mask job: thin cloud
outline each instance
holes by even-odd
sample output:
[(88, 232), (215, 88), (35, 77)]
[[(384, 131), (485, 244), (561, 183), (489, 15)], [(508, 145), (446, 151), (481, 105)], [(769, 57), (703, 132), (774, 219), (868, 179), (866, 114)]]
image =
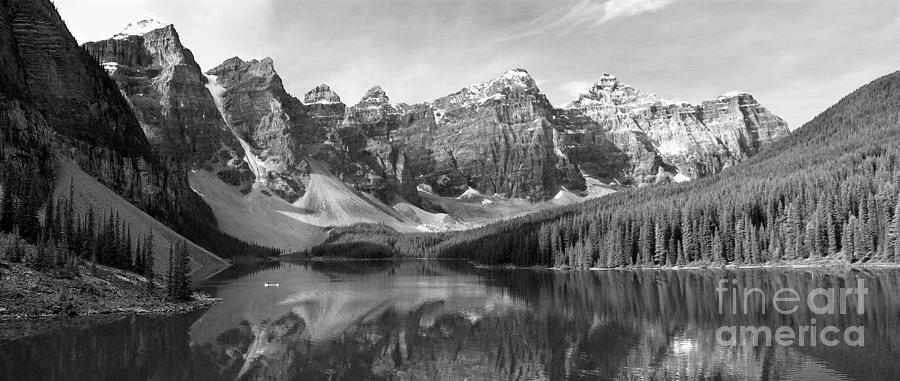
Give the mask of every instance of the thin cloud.
[(560, 85), (560, 89), (570, 96), (571, 100), (577, 99), (579, 95), (584, 93), (597, 81), (581, 80), (575, 81), (570, 81)]
[(498, 43), (548, 33), (568, 34), (580, 27), (586, 27), (591, 28), (620, 19), (658, 11), (672, 4), (675, 0), (580, 0), (575, 3), (556, 7), (519, 28), (508, 36), (490, 41), (488, 46)]

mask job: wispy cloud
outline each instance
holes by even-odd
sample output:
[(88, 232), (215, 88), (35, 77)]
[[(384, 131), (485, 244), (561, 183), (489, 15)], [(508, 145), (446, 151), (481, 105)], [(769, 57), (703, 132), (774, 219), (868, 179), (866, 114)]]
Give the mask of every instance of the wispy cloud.
[(573, 99), (577, 99), (580, 94), (584, 93), (596, 82), (587, 80), (577, 80), (575, 81), (570, 81), (560, 85), (560, 89), (563, 91)]
[(514, 40), (526, 37), (549, 33), (567, 34), (578, 28), (591, 28), (620, 19), (658, 11), (672, 4), (676, 0), (579, 0), (575, 2), (557, 6), (514, 31), (508, 36), (491, 41), (488, 45), (492, 45), (499, 42)]

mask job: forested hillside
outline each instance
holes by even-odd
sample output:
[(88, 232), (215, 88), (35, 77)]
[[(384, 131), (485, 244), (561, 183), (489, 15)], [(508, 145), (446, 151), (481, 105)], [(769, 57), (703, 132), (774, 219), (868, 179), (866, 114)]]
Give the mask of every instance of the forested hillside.
[(745, 264), (766, 263), (823, 257), (851, 263), (900, 261), (900, 196), (900, 72), (895, 72), (863, 86), (797, 130), (793, 135), (755, 157), (720, 174), (687, 183), (658, 186), (647, 189), (630, 190), (579, 205), (544, 212), (460, 233), (399, 235), (381, 234), (380, 240), (359, 244), (359, 232), (334, 231), (328, 242), (314, 251), (316, 255), (384, 256), (391, 249), (405, 256), (473, 259), (480, 263), (586, 267), (615, 267), (631, 265)]

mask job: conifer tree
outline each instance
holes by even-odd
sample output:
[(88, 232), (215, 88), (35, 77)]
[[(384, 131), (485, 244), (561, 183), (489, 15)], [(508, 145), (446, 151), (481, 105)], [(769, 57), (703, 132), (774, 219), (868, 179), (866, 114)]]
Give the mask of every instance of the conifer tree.
[(0, 201), (0, 231), (7, 233), (12, 233), (16, 222), (15, 214), (15, 183), (12, 177), (7, 172), (3, 184), (3, 189)]
[(855, 256), (856, 250), (854, 246), (856, 240), (854, 236), (856, 228), (856, 221), (855, 216), (851, 216), (843, 228), (842, 249), (846, 263), (852, 263), (856, 260)]
[(56, 240), (56, 235), (54, 223), (56, 216), (54, 201), (49, 199), (44, 210), (44, 229), (43, 227), (41, 242), (47, 243), (52, 240)]
[(174, 299), (176, 294), (176, 284), (178, 284), (178, 280), (176, 278), (176, 266), (175, 249), (172, 242), (170, 245), (168, 255), (166, 278), (166, 293), (168, 297)]
[(143, 252), (145, 257), (143, 262), (145, 267), (145, 276), (148, 281), (148, 289), (151, 293), (155, 288), (153, 281), (155, 276), (154, 271), (155, 260), (154, 256), (153, 247), (153, 231), (151, 230), (148, 237), (145, 238), (145, 242)]
[(645, 264), (652, 264), (655, 253), (653, 246), (655, 241), (653, 238), (653, 229), (649, 218), (644, 217), (639, 230), (640, 263)]
[(182, 240), (178, 264), (179, 268), (178, 273), (179, 275), (178, 294), (176, 295), (178, 300), (189, 300), (191, 295), (190, 280), (190, 274), (189, 263), (190, 259), (188, 246), (186, 242)]
[(720, 264), (725, 264), (724, 251), (724, 246), (720, 235), (717, 229), (713, 234), (712, 245), (711, 249), (713, 254), (711, 255), (713, 263)]
[(655, 225), (655, 235), (654, 233), (655, 243), (654, 247), (655, 249), (654, 262), (658, 264), (665, 264), (667, 261), (667, 257), (666, 232), (661, 222), (657, 221)]

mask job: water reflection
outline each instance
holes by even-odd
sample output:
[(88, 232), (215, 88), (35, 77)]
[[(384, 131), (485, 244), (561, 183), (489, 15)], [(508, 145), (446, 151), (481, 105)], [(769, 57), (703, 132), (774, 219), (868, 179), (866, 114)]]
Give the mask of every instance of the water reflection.
[[(900, 348), (900, 295), (899, 272), (772, 270), (630, 271), (570, 272), (477, 269), (463, 263), (448, 261), (411, 261), (403, 262), (329, 262), (283, 263), (266, 268), (230, 269), (207, 286), (225, 301), (205, 312), (171, 318), (133, 317), (89, 329), (68, 329), (0, 346), (0, 376), (9, 379), (297, 380), (432, 379), (470, 380), (597, 379), (894, 379), (900, 372), (896, 359)], [(866, 314), (814, 316), (805, 307), (790, 315), (777, 314), (760, 298), (749, 300), (747, 313), (719, 314), (716, 288), (720, 279), (737, 279), (742, 288), (757, 287), (771, 297), (780, 288), (791, 287), (803, 295), (815, 287), (853, 287), (858, 277), (867, 280)], [(865, 346), (748, 346), (720, 347), (714, 333), (722, 325), (806, 326), (816, 316), (819, 326), (865, 326)], [(276, 288), (262, 287), (267, 281), (281, 284)]]

